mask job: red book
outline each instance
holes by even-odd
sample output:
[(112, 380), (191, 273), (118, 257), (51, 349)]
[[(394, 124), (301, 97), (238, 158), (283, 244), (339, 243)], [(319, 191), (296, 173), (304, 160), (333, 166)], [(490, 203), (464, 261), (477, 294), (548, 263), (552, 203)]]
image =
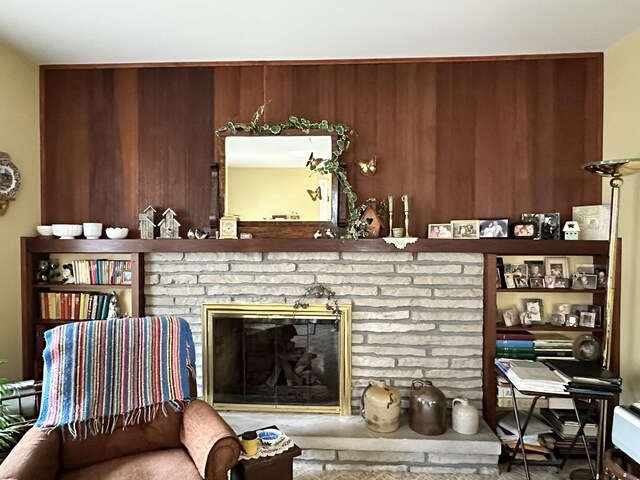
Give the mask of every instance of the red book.
[(511, 333), (496, 333), (496, 340), (534, 340), (534, 335), (528, 332), (515, 332)]

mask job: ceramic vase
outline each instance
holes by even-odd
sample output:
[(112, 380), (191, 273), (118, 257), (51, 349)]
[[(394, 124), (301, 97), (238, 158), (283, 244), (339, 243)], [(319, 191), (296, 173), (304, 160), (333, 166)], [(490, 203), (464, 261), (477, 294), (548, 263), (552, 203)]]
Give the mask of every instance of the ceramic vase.
[(400, 406), (400, 395), (397, 389), (389, 385), (383, 380), (372, 380), (363, 392), (361, 413), (365, 420), (365, 423), (368, 428), (376, 432), (387, 433), (395, 431), (399, 428)]

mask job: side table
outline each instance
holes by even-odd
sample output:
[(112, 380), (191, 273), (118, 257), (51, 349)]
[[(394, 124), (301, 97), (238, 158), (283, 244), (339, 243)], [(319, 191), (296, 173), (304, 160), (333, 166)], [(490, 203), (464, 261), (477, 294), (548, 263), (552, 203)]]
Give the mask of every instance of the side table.
[[(293, 480), (293, 459), (301, 454), (301, 450), (295, 443), (292, 447), (285, 451), (276, 455), (268, 457), (262, 457), (255, 459), (239, 460), (231, 471), (231, 480)], [(278, 428), (272, 426), (266, 428)]]

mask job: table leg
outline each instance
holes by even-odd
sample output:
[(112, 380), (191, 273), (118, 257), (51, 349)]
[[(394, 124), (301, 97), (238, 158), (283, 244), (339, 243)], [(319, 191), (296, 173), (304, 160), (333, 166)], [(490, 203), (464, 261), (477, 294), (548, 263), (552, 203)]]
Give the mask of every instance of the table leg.
[(530, 480), (530, 474), (527, 461), (525, 446), (523, 438), (525, 431), (538, 398), (537, 396), (533, 398), (532, 404), (526, 418), (523, 426), (521, 428), (515, 393), (515, 388), (512, 384), (511, 391), (516, 427), (518, 431), (518, 438), (513, 453), (514, 458), (519, 445), (520, 446), (523, 459), (523, 463), (526, 479)]

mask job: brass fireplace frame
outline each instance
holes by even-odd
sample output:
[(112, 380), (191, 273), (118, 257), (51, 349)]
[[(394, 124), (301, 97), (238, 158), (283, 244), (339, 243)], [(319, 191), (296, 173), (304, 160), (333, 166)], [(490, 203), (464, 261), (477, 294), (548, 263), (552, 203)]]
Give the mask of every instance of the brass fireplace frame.
[[(326, 305), (310, 305), (306, 308), (295, 308), (291, 305), (281, 304), (202, 304), (202, 335), (203, 391), (205, 401), (220, 410), (254, 412), (311, 413), (336, 414), (344, 416), (351, 415), (351, 306), (339, 306), (339, 314), (327, 309)], [(216, 403), (214, 397), (214, 385), (215, 377), (213, 352), (215, 333), (215, 317), (246, 319), (251, 318), (285, 317), (293, 319), (316, 318), (336, 318), (338, 314), (340, 318), (339, 342), (340, 354), (339, 406), (318, 406)]]

